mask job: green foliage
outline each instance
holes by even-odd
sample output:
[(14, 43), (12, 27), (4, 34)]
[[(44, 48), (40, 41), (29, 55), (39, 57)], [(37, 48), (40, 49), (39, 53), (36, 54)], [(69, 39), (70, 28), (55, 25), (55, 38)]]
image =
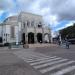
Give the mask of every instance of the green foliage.
[(59, 31), (59, 32), (61, 35), (62, 39), (69, 38), (67, 39), (75, 38), (75, 24), (72, 25), (74, 26), (70, 26)]

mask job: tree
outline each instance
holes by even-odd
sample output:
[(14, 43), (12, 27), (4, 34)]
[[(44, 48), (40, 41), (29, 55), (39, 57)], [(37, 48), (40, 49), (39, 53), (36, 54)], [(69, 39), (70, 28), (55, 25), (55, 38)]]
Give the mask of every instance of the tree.
[(69, 39), (75, 38), (75, 22), (73, 25), (63, 29), (58, 32), (61, 34), (62, 39), (68, 38)]

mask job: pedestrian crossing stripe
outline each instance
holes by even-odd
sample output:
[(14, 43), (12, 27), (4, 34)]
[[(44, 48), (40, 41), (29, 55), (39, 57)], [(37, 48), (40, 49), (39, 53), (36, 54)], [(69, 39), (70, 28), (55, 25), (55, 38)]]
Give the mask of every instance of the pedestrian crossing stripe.
[(62, 58), (53, 58), (55, 59), (45, 60), (41, 61), (32, 63), (29, 65), (38, 65), (39, 64), (48, 62), (61, 59)]
[(30, 63), (37, 62), (50, 59), (55, 58), (57, 57), (55, 55), (54, 57), (46, 58), (41, 58), (43, 59), (40, 58), (36, 60), (31, 59), (33, 60), (31, 61), (26, 61)]
[(43, 64), (35, 66), (33, 67), (37, 69), (42, 68), (48, 66), (59, 63), (67, 61), (69, 59), (62, 59), (60, 60), (51, 62), (50, 64), (50, 62)]
[(57, 72), (53, 74), (50, 75), (62, 75), (72, 71), (75, 70), (75, 66), (72, 66), (68, 67)]
[(35, 58), (34, 60), (35, 55), (34, 57), (28, 56), (30, 57), (25, 56), (27, 57), (23, 57), (21, 54), (19, 57), (25, 60), (27, 61), (25, 62), (33, 63), (31, 62), (36, 62), (49, 59), (56, 58), (56, 56), (50, 57), (46, 58), (48, 57), (43, 58), (45, 57), (39, 58)]
[(13, 54), (20, 55), (27, 57), (34, 57), (43, 58), (47, 58), (56, 57), (58, 56), (49, 56), (42, 54), (34, 52), (20, 52), (20, 51), (16, 53)]
[(64, 66), (74, 63), (75, 61), (68, 61), (70, 62), (62, 63), (61, 63), (55, 66), (46, 68), (39, 71), (42, 73), (43, 75), (45, 73), (53, 70), (61, 67)]
[[(42, 58), (40, 57), (48, 57), (46, 58), (51, 57), (53, 56), (48, 56), (43, 54), (32, 52), (24, 52), (18, 51), (20, 52), (16, 52), (13, 54), (20, 55), (24, 55), (25, 57), (29, 56), (38, 57)], [(56, 55), (55, 57), (57, 57)]]
[[(66, 74), (75, 70), (75, 65), (74, 64), (75, 64), (75, 61), (71, 61), (69, 59), (64, 59), (60, 57), (57, 57), (57, 56), (47, 56), (43, 54), (40, 54), (35, 52), (22, 52), (20, 53), (20, 52), (18, 53), (17, 51), (16, 53), (13, 54), (15, 54), (29, 64), (28, 64), (31, 65), (34, 69), (38, 70), (41, 73), (46, 75), (47, 72), (49, 74), (50, 73), (50, 75), (63, 75), (63, 74)], [(58, 70), (58, 71), (55, 71), (55, 70)], [(55, 72), (53, 72), (54, 70)], [(74, 66), (73, 66), (74, 65)], [(53, 72), (53, 73), (52, 72)], [(75, 73), (75, 72), (74, 73)]]

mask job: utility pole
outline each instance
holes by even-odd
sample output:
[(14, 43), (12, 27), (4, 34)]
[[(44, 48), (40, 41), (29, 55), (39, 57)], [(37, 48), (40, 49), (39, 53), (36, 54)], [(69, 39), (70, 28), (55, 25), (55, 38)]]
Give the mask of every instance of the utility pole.
[(61, 34), (59, 34), (59, 40), (62, 45), (62, 41)]
[(52, 44), (53, 42), (52, 35), (52, 31), (50, 23), (48, 26), (49, 28), (49, 33), (50, 37), (49, 37)]

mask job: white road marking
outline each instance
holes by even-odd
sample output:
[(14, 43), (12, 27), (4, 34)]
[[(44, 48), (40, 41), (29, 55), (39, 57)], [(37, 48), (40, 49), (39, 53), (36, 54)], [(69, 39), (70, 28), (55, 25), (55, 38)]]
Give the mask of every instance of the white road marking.
[(48, 62), (50, 63), (47, 63), (40, 65), (35, 66), (33, 67), (37, 69), (42, 68), (48, 66), (59, 63), (65, 61), (69, 60), (67, 59), (61, 59), (61, 60), (50, 62), (52, 63)]
[[(60, 57), (55, 56), (51, 57), (53, 56), (47, 56), (43, 54), (34, 52), (22, 51), (18, 51), (20, 52), (13, 53), (15, 54), (26, 62), (30, 63), (30, 65), (31, 65), (36, 69), (41, 69), (39, 71), (43, 74), (50, 71), (54, 70), (58, 68), (68, 66), (73, 63), (75, 62), (75, 61), (71, 61), (67, 62), (68, 59), (58, 58)], [(69, 67), (64, 68), (66, 69), (62, 69), (57, 72), (56, 72), (51, 75), (62, 75), (72, 71), (75, 70), (75, 66), (71, 66)], [(56, 65), (55, 66), (49, 67), (51, 65), (54, 64)], [(67, 63), (64, 63), (65, 60)], [(55, 64), (59, 63), (58, 65)], [(54, 62), (54, 60), (55, 60), (55, 61)], [(56, 60), (57, 60), (57, 61), (56, 62)], [(51, 61), (51, 62), (50, 63), (50, 61)], [(47, 66), (48, 66), (48, 67), (47, 68)], [(46, 68), (45, 69), (45, 67), (46, 67)], [(43, 68), (43, 69), (42, 70), (42, 68)]]
[(32, 63), (29, 65), (38, 65), (39, 64), (48, 62), (60, 59), (62, 58), (55, 58), (53, 59), (45, 60), (37, 62)]
[(52, 70), (57, 69), (55, 68), (60, 68), (60, 67), (68, 65), (74, 63), (75, 61), (71, 61), (64, 63), (56, 65), (57, 66), (50, 67), (40, 70), (39, 71), (43, 74)]
[(68, 67), (55, 73), (51, 75), (62, 75), (72, 71), (75, 70), (75, 66), (71, 66), (69, 67)]
[[(37, 57), (40, 58), (38, 57), (43, 58), (49, 58), (50, 56), (47, 56), (43, 54), (32, 52), (17, 52), (13, 54), (24, 56), (22, 57)], [(54, 57), (56, 57), (55, 55)], [(53, 56), (51, 56), (51, 57), (52, 57)]]
[[(27, 52), (23, 51), (25, 52), (20, 51), (19, 52), (15, 52), (14, 54), (18, 55), (31, 56), (41, 57), (39, 58), (43, 57), (47, 57), (48, 58), (53, 56), (48, 56), (41, 53), (31, 52)], [(56, 55), (55, 57), (57, 57)]]
[[(20, 52), (22, 53), (18, 52), (20, 53), (14, 53), (17, 55), (25, 61), (29, 63), (33, 62), (37, 62), (43, 60), (52, 58), (56, 58), (58, 56), (52, 56), (54, 57), (47, 56), (43, 54), (39, 54), (34, 52), (33, 53), (27, 52), (22, 52), (24, 53)], [(42, 55), (42, 57), (40, 56)]]
[(31, 62), (36, 62), (46, 60), (54, 58), (56, 58), (55, 55), (54, 57), (44, 58), (40, 59), (42, 58), (36, 59), (38, 60), (27, 61), (28, 62), (33, 63)]

